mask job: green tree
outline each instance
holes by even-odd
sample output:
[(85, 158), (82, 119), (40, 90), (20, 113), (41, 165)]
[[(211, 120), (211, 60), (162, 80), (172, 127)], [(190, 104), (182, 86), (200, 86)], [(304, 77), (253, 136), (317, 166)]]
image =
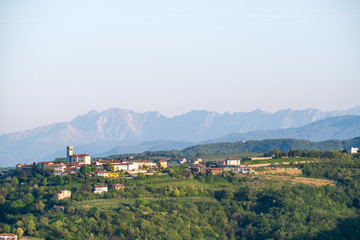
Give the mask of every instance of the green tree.
[(91, 170), (89, 166), (85, 165), (81, 167), (80, 171), (82, 174), (86, 174), (91, 172)]
[(10, 233), (11, 231), (11, 229), (9, 225), (4, 225), (3, 230), (4, 233)]
[(47, 178), (45, 177), (41, 180), (40, 185), (42, 186), (46, 186), (47, 184)]
[(15, 233), (18, 237), (18, 239), (22, 239), (23, 233), (24, 235), (24, 230), (23, 229), (19, 227), (19, 228), (16, 229), (16, 233)]
[(29, 235), (34, 235), (36, 228), (34, 220), (33, 221), (32, 219), (28, 221), (26, 228)]
[(32, 203), (33, 201), (34, 203), (34, 198), (32, 194), (30, 193), (26, 194), (23, 198), (23, 201), (25, 205), (28, 205)]
[(114, 165), (108, 162), (107, 164), (106, 162), (106, 169), (109, 171), (114, 171)]
[(36, 203), (35, 208), (36, 210), (42, 213), (43, 213), (45, 208), (45, 203), (44, 205), (43, 201), (40, 200)]
[(145, 178), (145, 174), (143, 173), (138, 173), (137, 178), (140, 180), (144, 180)]

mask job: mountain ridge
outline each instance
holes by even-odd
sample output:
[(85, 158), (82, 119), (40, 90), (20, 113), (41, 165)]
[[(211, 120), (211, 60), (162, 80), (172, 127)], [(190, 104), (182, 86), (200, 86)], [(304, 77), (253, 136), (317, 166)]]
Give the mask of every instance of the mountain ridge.
[[(43, 159), (63, 150), (67, 145), (80, 146), (93, 146), (89, 149), (84, 147), (84, 151), (103, 153), (109, 151), (117, 146), (123, 146), (130, 142), (134, 145), (139, 145), (143, 142), (154, 141), (170, 141), (199, 143), (211, 139), (220, 138), (229, 134), (240, 133), (245, 133), (253, 131), (264, 131), (300, 127), (312, 122), (340, 115), (344, 113), (353, 113), (360, 116), (360, 106), (344, 111), (323, 112), (317, 109), (296, 110), (286, 109), (271, 113), (258, 109), (250, 112), (224, 113), (202, 110), (194, 110), (190, 112), (172, 117), (167, 117), (156, 111), (142, 113), (138, 113), (131, 110), (116, 108), (109, 109), (99, 112), (92, 110), (86, 114), (77, 116), (69, 122), (55, 123), (20, 132), (0, 135), (0, 154), (1, 164), (24, 162), (31, 162)], [(102, 143), (97, 147), (96, 142)]]

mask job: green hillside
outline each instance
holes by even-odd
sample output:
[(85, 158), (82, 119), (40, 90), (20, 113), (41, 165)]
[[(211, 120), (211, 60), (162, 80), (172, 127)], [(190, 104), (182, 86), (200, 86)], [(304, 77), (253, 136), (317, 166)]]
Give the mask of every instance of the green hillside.
[(334, 150), (338, 151), (342, 151), (344, 149), (349, 150), (351, 146), (360, 146), (360, 137), (356, 138), (342, 141), (338, 140), (331, 140), (320, 142), (312, 142), (307, 140), (289, 139), (279, 139), (257, 140), (246, 141), (236, 142), (225, 142), (206, 144), (198, 145), (187, 148), (181, 151), (185, 156), (194, 156), (197, 154), (207, 154), (230, 153), (236, 153), (240, 152), (247, 153), (252, 153), (256, 152), (261, 153), (265, 153), (270, 151), (278, 147), (282, 152), (287, 152), (290, 148), (294, 150), (307, 150), (330, 151)]

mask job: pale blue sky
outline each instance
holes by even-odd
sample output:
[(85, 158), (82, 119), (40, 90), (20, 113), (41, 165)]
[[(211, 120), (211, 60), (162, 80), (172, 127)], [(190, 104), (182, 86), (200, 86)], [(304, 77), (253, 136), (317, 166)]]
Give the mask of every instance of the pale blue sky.
[(1, 0), (0, 8), (0, 134), (23, 130), (50, 123), (70, 120), (93, 109), (100, 111), (114, 106), (140, 112), (149, 111), (159, 111), (169, 117), (195, 109), (203, 109), (221, 112), (233, 112), (250, 111), (258, 108), (273, 112), (283, 108), (302, 109), (313, 107), (323, 110), (347, 109), (360, 104), (360, 1), (351, 0), (251, 1), (227, 0), (217, 1), (109, 1), (23, 1)]

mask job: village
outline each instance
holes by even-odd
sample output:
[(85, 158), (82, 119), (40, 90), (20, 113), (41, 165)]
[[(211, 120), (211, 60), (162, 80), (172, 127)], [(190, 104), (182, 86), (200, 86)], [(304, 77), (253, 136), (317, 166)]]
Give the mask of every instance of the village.
[[(168, 163), (169, 159), (163, 159), (156, 161), (136, 160), (130, 157), (130, 159), (118, 160), (103, 160), (99, 159), (93, 160), (91, 155), (87, 154), (74, 154), (73, 146), (67, 146), (66, 153), (66, 162), (64, 163), (52, 161), (40, 162), (36, 165), (41, 169), (51, 169), (54, 176), (65, 176), (68, 174), (75, 174), (80, 172), (82, 167), (87, 167), (96, 170), (87, 174), (88, 177), (117, 178), (121, 177), (132, 178), (136, 177), (140, 173), (146, 175), (152, 175), (157, 171), (168, 169)], [(201, 173), (221, 174), (224, 172), (229, 172), (231, 171), (237, 174), (256, 174), (252, 167), (245, 165), (241, 165), (241, 160), (233, 157), (232, 157), (222, 161), (215, 165), (205, 166), (202, 159), (197, 159), (193, 161), (190, 161), (185, 158), (177, 160), (178, 163), (187, 165), (190, 171)], [(106, 185), (93, 185), (93, 193), (100, 194), (109, 190), (109, 187), (118, 190), (126, 187), (118, 183), (110, 186)], [(57, 198), (59, 200), (71, 197), (71, 191), (64, 189), (59, 192)], [(18, 171), (30, 171), (34, 164), (17, 164), (16, 167)], [(266, 159), (271, 159), (271, 157), (262, 158), (258, 157), (253, 160)], [(55, 207), (56, 211), (63, 209), (60, 207)]]

